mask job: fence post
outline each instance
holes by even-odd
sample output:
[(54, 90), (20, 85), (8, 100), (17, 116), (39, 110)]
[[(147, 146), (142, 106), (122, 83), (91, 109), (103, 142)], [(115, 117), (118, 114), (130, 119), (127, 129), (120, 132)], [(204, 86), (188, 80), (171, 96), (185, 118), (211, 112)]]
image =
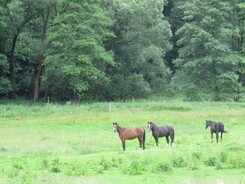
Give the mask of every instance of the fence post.
[(111, 112), (111, 100), (109, 103), (109, 112)]

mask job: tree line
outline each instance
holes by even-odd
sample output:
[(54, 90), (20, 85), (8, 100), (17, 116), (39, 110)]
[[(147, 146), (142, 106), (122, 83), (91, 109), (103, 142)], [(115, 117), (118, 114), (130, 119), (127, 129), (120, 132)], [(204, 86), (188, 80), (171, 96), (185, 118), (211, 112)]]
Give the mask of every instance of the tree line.
[(72, 100), (76, 101), (101, 100), (118, 100), (136, 98), (143, 98), (152, 93), (180, 93), (186, 95), (187, 100), (213, 100), (217, 101), (230, 100), (240, 101), (245, 100), (245, 49), (244, 45), (245, 31), (245, 3), (241, 0), (225, 0), (221, 1), (211, 0), (77, 0), (0, 0), (0, 99), (7, 98), (13, 99), (22, 98), (35, 101), (42, 100), (63, 101)]

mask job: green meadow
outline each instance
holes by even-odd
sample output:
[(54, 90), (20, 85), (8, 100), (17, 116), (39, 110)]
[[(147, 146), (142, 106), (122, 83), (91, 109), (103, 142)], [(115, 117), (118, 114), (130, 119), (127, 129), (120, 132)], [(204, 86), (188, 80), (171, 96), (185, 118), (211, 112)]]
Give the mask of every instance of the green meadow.
[[(245, 183), (245, 103), (223, 102), (199, 102), (161, 101), (157, 100), (147, 101), (137, 101), (104, 103), (65, 104), (34, 104), (25, 102), (17, 103), (4, 102), (0, 106), (0, 183), (78, 183), (101, 184), (148, 183), (152, 184), (165, 183), (178, 183), (185, 184), (199, 183), (203, 184), (210, 183), (231, 183), (238, 184)], [(123, 152), (118, 134), (113, 132), (112, 122), (116, 122), (125, 127), (143, 127), (147, 130), (147, 121), (151, 121), (159, 125), (172, 125), (175, 129), (175, 146), (166, 148), (166, 138), (159, 139), (159, 148), (157, 149), (151, 132), (146, 132), (146, 150), (140, 150), (138, 140), (126, 141), (126, 151)], [(223, 142), (210, 144), (210, 130), (205, 128), (205, 120), (211, 120), (223, 122), (228, 133), (223, 135)]]

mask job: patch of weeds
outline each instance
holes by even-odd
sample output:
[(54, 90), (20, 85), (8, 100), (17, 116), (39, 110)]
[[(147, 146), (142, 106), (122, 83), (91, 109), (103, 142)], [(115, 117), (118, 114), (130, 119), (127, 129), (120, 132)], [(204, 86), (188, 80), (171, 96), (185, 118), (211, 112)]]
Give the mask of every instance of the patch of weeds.
[(124, 165), (122, 170), (123, 172), (123, 174), (138, 175), (142, 174), (142, 172), (144, 169), (141, 163), (137, 160), (132, 160), (128, 166), (126, 166)]
[(95, 168), (94, 168), (96, 172), (96, 173), (101, 174), (106, 170), (108, 170), (109, 169), (111, 164), (110, 163), (109, 161), (108, 163), (106, 159), (102, 157), (99, 161), (94, 163), (95, 164)]
[(221, 152), (220, 155), (220, 160), (223, 164), (224, 163), (227, 161), (228, 154), (224, 152)]
[(15, 177), (19, 176), (19, 174), (23, 169), (24, 171), (25, 163), (21, 162), (16, 162), (14, 163), (13, 163), (12, 167), (8, 173), (8, 176), (11, 178), (17, 178)]
[(11, 178), (17, 178), (19, 174), (20, 170), (19, 171), (20, 168), (14, 166), (9, 170), (8, 175), (8, 177)]
[(173, 165), (172, 167), (171, 163), (163, 161), (161, 161), (158, 165), (157, 163), (156, 170), (158, 172), (172, 172), (173, 170)]
[(20, 181), (21, 179), (21, 183), (29, 184), (33, 183), (33, 178), (36, 178), (37, 177), (37, 173), (36, 173), (32, 171), (29, 170), (31, 169), (24, 169), (26, 170), (22, 170), (19, 175)]
[(64, 170), (64, 174), (68, 176), (80, 176), (84, 175), (83, 176), (87, 174), (87, 171), (85, 167), (81, 165), (76, 165), (76, 164), (74, 165), (66, 165)]
[(104, 170), (108, 170), (111, 166), (111, 164), (109, 160), (108, 162), (105, 158), (101, 158), (98, 163), (98, 165), (102, 166)]
[(96, 169), (95, 167), (97, 174), (103, 174), (104, 170), (105, 170), (103, 166), (101, 165), (97, 165)]
[(217, 161), (215, 165), (215, 169), (218, 170), (220, 170), (224, 168), (222, 162), (221, 161)]
[(0, 149), (0, 152), (7, 152), (7, 149), (2, 146)]
[(189, 162), (188, 164), (188, 168), (191, 170), (198, 170), (199, 169), (198, 164), (196, 161), (192, 161), (194, 162)]
[(174, 158), (172, 161), (173, 167), (175, 167), (182, 168), (187, 166), (188, 164), (185, 159), (181, 156), (180, 157)]
[(200, 160), (202, 156), (202, 153), (200, 152), (194, 152), (193, 154), (192, 152), (192, 157), (197, 160)]
[(61, 171), (59, 158), (54, 159), (51, 163), (51, 165), (50, 168), (51, 172), (56, 173), (60, 173)]
[(227, 167), (232, 168), (239, 168), (237, 169), (241, 168), (245, 168), (245, 159), (240, 156), (237, 155), (237, 157), (231, 157), (229, 160), (228, 164), (229, 166)]
[(207, 160), (204, 161), (204, 164), (207, 166), (215, 166), (218, 160), (217, 157), (213, 156), (209, 156)]
[(49, 167), (49, 163), (47, 159), (43, 159), (41, 162), (41, 168), (43, 169), (47, 169), (48, 171)]
[(122, 163), (122, 159), (120, 158), (115, 159), (114, 156), (111, 161), (111, 167), (118, 168)]

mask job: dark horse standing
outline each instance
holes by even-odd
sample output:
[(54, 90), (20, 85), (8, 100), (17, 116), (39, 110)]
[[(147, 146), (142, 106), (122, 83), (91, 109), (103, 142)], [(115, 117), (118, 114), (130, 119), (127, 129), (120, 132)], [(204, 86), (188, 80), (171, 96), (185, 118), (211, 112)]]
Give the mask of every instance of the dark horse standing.
[(122, 146), (124, 151), (125, 151), (125, 141), (127, 140), (131, 140), (137, 138), (138, 138), (140, 146), (140, 148), (146, 149), (145, 148), (145, 130), (142, 128), (125, 128), (121, 126), (116, 122), (116, 123), (113, 122), (114, 133), (115, 132), (117, 131), (122, 142)]
[(222, 142), (222, 137), (223, 133), (228, 133), (224, 130), (224, 126), (223, 123), (219, 122), (215, 122), (208, 120), (206, 120), (206, 124), (205, 128), (208, 129), (206, 128), (210, 127), (211, 137), (211, 143), (213, 143), (213, 133), (217, 134), (216, 135), (216, 141), (218, 144), (219, 132), (221, 132), (221, 140)]
[(148, 130), (151, 131), (152, 131), (152, 136), (154, 137), (157, 147), (158, 145), (158, 138), (161, 137), (166, 137), (167, 144), (169, 144), (169, 135), (171, 139), (171, 147), (174, 142), (174, 131), (173, 127), (167, 125), (165, 126), (158, 126), (151, 122), (148, 122)]

